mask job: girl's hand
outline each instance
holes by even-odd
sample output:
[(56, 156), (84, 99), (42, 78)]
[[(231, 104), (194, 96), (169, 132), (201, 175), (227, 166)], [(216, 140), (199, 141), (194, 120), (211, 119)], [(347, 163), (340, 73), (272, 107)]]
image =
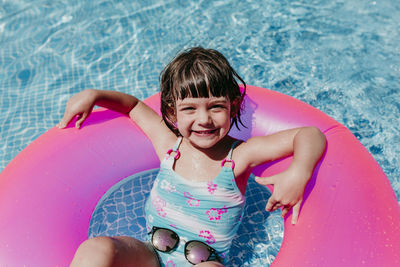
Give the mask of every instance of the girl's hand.
[(292, 220), (292, 225), (297, 223), (305, 188), (306, 185), (309, 179), (306, 175), (302, 175), (289, 169), (285, 171), (276, 175), (271, 176), (267, 177), (256, 177), (256, 182), (262, 185), (273, 185), (274, 189), (272, 194), (268, 201), (266, 206), (266, 210), (270, 212), (274, 211), (279, 208), (282, 208), (281, 216), (284, 218), (293, 207)]
[(81, 92), (74, 95), (68, 100), (65, 111), (64, 116), (56, 127), (62, 128), (60, 129), (65, 128), (72, 119), (76, 116), (78, 116), (75, 126), (76, 128), (80, 128), (82, 124), (85, 120), (91, 113), (95, 104), (96, 99), (96, 95), (95, 90), (85, 90)]

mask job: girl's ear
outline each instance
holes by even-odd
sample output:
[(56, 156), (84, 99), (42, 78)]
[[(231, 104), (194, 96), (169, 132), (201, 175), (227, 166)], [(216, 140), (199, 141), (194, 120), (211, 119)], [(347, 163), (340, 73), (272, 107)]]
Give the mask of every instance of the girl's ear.
[(166, 114), (169, 121), (173, 123), (174, 124), (176, 124), (176, 115), (175, 108), (171, 106), (168, 106), (167, 110), (167, 114)]

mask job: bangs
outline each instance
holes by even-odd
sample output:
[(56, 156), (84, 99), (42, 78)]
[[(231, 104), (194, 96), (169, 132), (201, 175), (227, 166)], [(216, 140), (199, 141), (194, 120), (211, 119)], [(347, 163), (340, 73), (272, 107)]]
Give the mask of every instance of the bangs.
[(174, 96), (175, 100), (179, 99), (183, 99), (189, 97), (196, 98), (200, 98), (217, 97), (226, 96), (230, 97), (226, 85), (228, 81), (226, 79), (219, 71), (209, 66), (203, 66), (199, 64), (194, 63), (193, 65), (189, 65), (176, 75), (175, 84), (180, 87), (174, 89)]

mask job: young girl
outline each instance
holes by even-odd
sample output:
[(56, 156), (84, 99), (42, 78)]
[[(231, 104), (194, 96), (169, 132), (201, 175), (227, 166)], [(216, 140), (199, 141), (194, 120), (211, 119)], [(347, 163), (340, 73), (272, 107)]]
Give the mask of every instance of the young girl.
[[(70, 266), (222, 266), (228, 262), (228, 255), (231, 244), (240, 223), (244, 204), (244, 195), (247, 181), (252, 170), (255, 166), (293, 154), (293, 160), (288, 169), (272, 177), (257, 178), (258, 183), (265, 185), (274, 184), (274, 191), (266, 206), (266, 211), (273, 211), (281, 207), (283, 218), (293, 207), (292, 224), (296, 223), (299, 213), (305, 187), (325, 147), (325, 137), (317, 128), (307, 127), (288, 130), (267, 136), (253, 137), (246, 141), (238, 140), (227, 135), (232, 126), (244, 125), (240, 119), (242, 102), (245, 95), (245, 83), (232, 68), (224, 56), (215, 50), (197, 47), (179, 54), (161, 73), (161, 117), (147, 105), (132, 96), (112, 91), (86, 90), (75, 95), (68, 101), (65, 114), (59, 125), (62, 129), (78, 114), (76, 128), (80, 127), (95, 105), (105, 107), (126, 114), (139, 126), (151, 141), (161, 162), (160, 170), (146, 204), (146, 219), (149, 232), (149, 241), (144, 243), (128, 236), (112, 237), (96, 237), (83, 242), (78, 249)], [(242, 93), (236, 79), (244, 84)]]

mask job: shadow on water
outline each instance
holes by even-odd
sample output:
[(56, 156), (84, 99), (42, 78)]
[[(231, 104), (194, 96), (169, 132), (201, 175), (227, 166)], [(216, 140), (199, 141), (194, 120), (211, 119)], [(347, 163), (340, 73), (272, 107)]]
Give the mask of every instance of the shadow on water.
[(243, 219), (238, 231), (237, 235), (233, 241), (231, 251), (231, 263), (227, 266), (265, 266), (270, 264), (277, 254), (282, 243), (283, 233), (283, 220), (280, 216), (280, 212), (278, 211), (271, 213), (265, 211), (266, 204), (271, 194), (267, 187), (261, 185), (254, 181), (254, 177), (252, 174), (249, 180), (246, 195), (246, 202)]

